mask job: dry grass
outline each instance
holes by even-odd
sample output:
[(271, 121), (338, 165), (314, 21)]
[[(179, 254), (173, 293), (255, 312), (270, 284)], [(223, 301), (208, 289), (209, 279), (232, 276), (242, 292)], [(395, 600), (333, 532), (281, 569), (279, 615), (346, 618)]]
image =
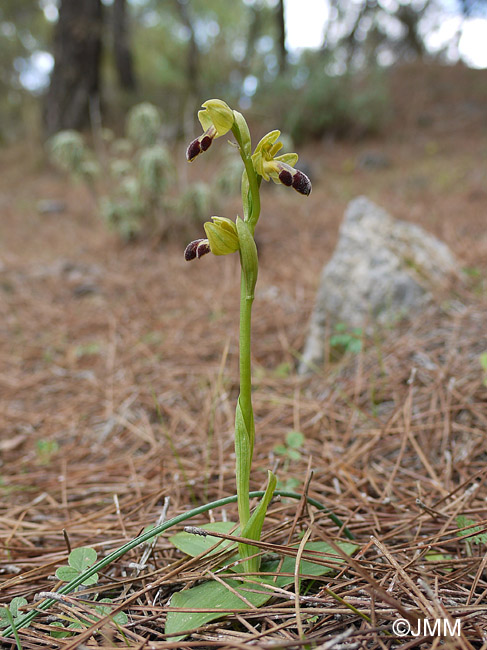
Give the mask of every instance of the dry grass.
[[(144, 571), (134, 568), (145, 550), (141, 546), (106, 569), (95, 588), (83, 590), (55, 604), (20, 634), (23, 648), (269, 648), (329, 647), (408, 648), (416, 647), (487, 648), (485, 544), (469, 543), (469, 531), (460, 532), (457, 517), (463, 514), (487, 531), (487, 394), (478, 355), (487, 350), (486, 295), (485, 165), (487, 134), (467, 111), (459, 129), (442, 130), (437, 122), (422, 130), (392, 131), (387, 139), (364, 143), (313, 145), (302, 157), (313, 164), (314, 190), (308, 201), (284, 191), (266, 190), (259, 239), (261, 266), (253, 329), (257, 442), (252, 486), (261, 489), (268, 469), (280, 460), (273, 450), (289, 429), (301, 430), (306, 438), (302, 459), (279, 471), (280, 479), (297, 478), (303, 487), (311, 465), (310, 494), (335, 511), (355, 535), (360, 549), (331, 577), (318, 578), (297, 603), (292, 590), (280, 592), (262, 609), (233, 615), (194, 632), (186, 641), (174, 643), (162, 633), (170, 595), (214, 567), (207, 558), (189, 562), (160, 536)], [(102, 557), (157, 521), (169, 496), (168, 518), (198, 504), (234, 493), (233, 412), (238, 386), (236, 334), (238, 311), (237, 260), (212, 258), (186, 265), (176, 244), (155, 250), (142, 246), (122, 247), (98, 224), (83, 189), (66, 187), (64, 180), (42, 167), (38, 152), (3, 154), (9, 165), (0, 183), (3, 230), (0, 294), (1, 492), (0, 517), (1, 603), (23, 595), (35, 607), (35, 594), (56, 589), (55, 569), (67, 560), (65, 529), (70, 546), (92, 546)], [(469, 286), (456, 286), (439, 307), (365, 341), (363, 351), (306, 380), (296, 377), (293, 367), (303, 342), (321, 267), (333, 250), (340, 218), (349, 198), (365, 192), (397, 216), (414, 221), (445, 240), (473, 273)], [(265, 543), (288, 545), (311, 526), (314, 540), (336, 540), (340, 532), (326, 517), (289, 502), (275, 502), (265, 526)], [(122, 633), (106, 620), (70, 639), (53, 639), (51, 622), (86, 610), (95, 593), (110, 597), (130, 618)], [(391, 626), (396, 617), (462, 620), (460, 638), (395, 638)], [(354, 161), (367, 150), (380, 150), (391, 159), (391, 167), (379, 171), (356, 168)], [(67, 214), (42, 216), (34, 210), (37, 198), (62, 197), (69, 203)], [(223, 516), (215, 511), (190, 522), (197, 525)], [(228, 519), (236, 517), (236, 507), (226, 506)]]

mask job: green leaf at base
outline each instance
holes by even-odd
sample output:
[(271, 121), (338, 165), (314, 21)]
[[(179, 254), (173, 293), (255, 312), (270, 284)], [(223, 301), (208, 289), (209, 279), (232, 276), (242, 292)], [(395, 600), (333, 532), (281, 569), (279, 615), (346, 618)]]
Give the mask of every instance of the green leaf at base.
[[(266, 490), (257, 507), (252, 514), (249, 520), (242, 530), (242, 536), (258, 541), (260, 540), (263, 525), (268, 506), (274, 493), (277, 481), (276, 476), (270, 471), (268, 471), (268, 482)], [(260, 562), (260, 557), (257, 555), (249, 560), (245, 560), (243, 564), (244, 571), (255, 572), (259, 570)], [(259, 548), (244, 544), (239, 544), (239, 553), (242, 559), (247, 558), (259, 552)]]
[[(205, 536), (197, 535), (182, 531), (172, 536), (168, 539), (174, 546), (183, 552), (193, 557), (205, 552), (209, 555), (221, 552), (236, 547), (236, 543), (209, 535)], [(234, 531), (232, 534), (238, 536), (240, 533), (234, 522), (225, 522), (214, 522), (200, 526), (203, 530), (216, 532), (226, 534), (231, 534), (232, 529)], [(209, 552), (209, 549), (218, 542), (221, 542), (217, 548)]]
[[(299, 570), (300, 575), (307, 576), (323, 576), (335, 572), (337, 568), (330, 566), (326, 566), (310, 560), (301, 560)], [(345, 561), (337, 555), (333, 548), (324, 542), (308, 542), (305, 546), (305, 552), (312, 551), (326, 554), (326, 557), (332, 556), (333, 564)], [(294, 576), (295, 568), (295, 558), (290, 556), (285, 556), (279, 569), (279, 574), (292, 574)], [(279, 587), (284, 587), (294, 583), (294, 577), (282, 575), (278, 575), (273, 584)], [(359, 547), (351, 542), (338, 542), (337, 545), (348, 555), (352, 555)], [(261, 567), (263, 572), (271, 572), (276, 571), (280, 561), (272, 561), (272, 563), (267, 563)]]
[(209, 581), (192, 588), (173, 594), (169, 606), (183, 609), (216, 609), (222, 611), (190, 612), (169, 611), (167, 616), (165, 628), (165, 634), (179, 634), (170, 637), (170, 641), (178, 641), (188, 636), (185, 632), (201, 626), (232, 612), (227, 610), (249, 610), (248, 605), (241, 599), (227, 588), (225, 584), (230, 586), (254, 606), (259, 607), (264, 604), (272, 597), (273, 593), (265, 587), (255, 583), (249, 583), (228, 579), (222, 583), (214, 581)]
[[(188, 636), (183, 632), (196, 628), (231, 613), (227, 610), (248, 610), (248, 606), (237, 596), (229, 591), (222, 583), (210, 581), (189, 589), (173, 594), (169, 606), (184, 609), (217, 609), (222, 611), (204, 612), (188, 612), (170, 611), (167, 616), (165, 630), (165, 634), (180, 634), (175, 637), (170, 637), (170, 641), (178, 641)], [(286, 587), (294, 582), (295, 557), (285, 556), (279, 571), (290, 575), (278, 575), (274, 578), (269, 576), (261, 578), (262, 586), (254, 583), (242, 582), (226, 578), (224, 582), (232, 587), (254, 606), (259, 607), (267, 602), (273, 595), (272, 590), (266, 588), (265, 583), (279, 587)], [(320, 576), (335, 572), (335, 568), (307, 560), (301, 560), (299, 573), (304, 576)], [(326, 554), (326, 557), (332, 556), (333, 562), (340, 563), (344, 561), (326, 542), (308, 542), (305, 547), (305, 551), (312, 551)], [(358, 546), (348, 542), (338, 542), (337, 544), (346, 554), (351, 555), (357, 550)], [(279, 561), (274, 561), (263, 563), (262, 571), (271, 573), (276, 571), (279, 565)]]

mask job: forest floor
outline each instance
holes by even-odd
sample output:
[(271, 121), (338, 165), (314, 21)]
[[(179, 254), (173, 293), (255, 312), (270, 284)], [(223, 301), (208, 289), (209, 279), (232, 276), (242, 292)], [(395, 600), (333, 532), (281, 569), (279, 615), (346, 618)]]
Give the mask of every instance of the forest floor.
[[(158, 537), (145, 569), (136, 568), (147, 546), (138, 546), (102, 571), (97, 584), (55, 602), (19, 633), (20, 648), (206, 648), (395, 647), (487, 648), (487, 375), (480, 358), (487, 349), (487, 73), (432, 67), (421, 76), (406, 68), (396, 77), (392, 122), (380, 137), (357, 142), (326, 141), (306, 146), (301, 157), (312, 168), (313, 192), (307, 199), (282, 187), (265, 187), (258, 236), (261, 266), (254, 309), (253, 359), (256, 442), (252, 488), (263, 489), (268, 467), (276, 470), (282, 485), (302, 492), (313, 469), (308, 494), (333, 510), (353, 533), (358, 550), (335, 571), (303, 583), (301, 600), (293, 597), (294, 586), (279, 590), (261, 609), (228, 615), (194, 631), (184, 642), (163, 635), (170, 595), (216, 568), (206, 557), (189, 564), (164, 534)], [(31, 611), (40, 592), (56, 590), (55, 568), (67, 562), (68, 548), (91, 547), (102, 557), (130, 540), (165, 513), (168, 519), (194, 506), (234, 494), (233, 417), (238, 388), (237, 339), (239, 281), (237, 259), (208, 257), (187, 264), (182, 255), (186, 240), (161, 246), (123, 245), (100, 223), (89, 195), (51, 168), (36, 145), (19, 145), (0, 153), (0, 396), (0, 603), (24, 596)], [(466, 280), (454, 284), (436, 307), (363, 341), (362, 349), (304, 379), (295, 373), (322, 267), (332, 253), (347, 202), (363, 193), (397, 217), (420, 225), (447, 243), (466, 269)], [(313, 541), (344, 540), (343, 532), (324, 513), (290, 500), (273, 502), (264, 529), (265, 542), (293, 546), (310, 527)], [(458, 636), (398, 636), (391, 626), (398, 617), (410, 620), (415, 631), (419, 619), (461, 621)], [(108, 595), (128, 619), (117, 625), (99, 614), (91, 628), (85, 614), (95, 594)], [(235, 503), (190, 519), (193, 526), (236, 516)], [(86, 621), (72, 637), (54, 638), (55, 624), (75, 618)], [(305, 439), (292, 457), (279, 453), (287, 432), (300, 431)], [(62, 214), (40, 214), (37, 208), (40, 199), (61, 199), (68, 206)], [(190, 166), (193, 178), (206, 175), (203, 158)], [(381, 167), (361, 163), (382, 158)], [(480, 529), (461, 531), (473, 521)], [(238, 205), (228, 202), (229, 217)]]

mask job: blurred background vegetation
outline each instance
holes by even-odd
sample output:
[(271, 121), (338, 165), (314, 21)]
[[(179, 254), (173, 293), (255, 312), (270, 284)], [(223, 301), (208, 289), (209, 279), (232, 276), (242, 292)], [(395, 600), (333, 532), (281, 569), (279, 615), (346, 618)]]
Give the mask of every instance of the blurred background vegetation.
[(391, 66), (414, 60), (454, 63), (462, 59), (462, 39), (465, 46), (465, 26), (477, 20), (486, 26), (487, 0), (321, 0), (326, 16), (321, 43), (311, 48), (297, 48), (291, 45), (288, 34), (301, 22), (306, 46), (306, 31), (315, 20), (319, 1), (297, 0), (75, 0), (1, 0), (0, 15), (0, 143), (24, 137), (46, 138), (61, 130), (107, 126), (122, 134), (128, 110), (142, 101), (153, 103), (161, 112), (164, 137), (169, 141), (193, 133), (195, 109), (208, 97), (222, 97), (230, 104), (245, 110), (265, 128), (279, 123), (297, 142), (330, 134), (341, 136), (359, 136), (379, 130), (388, 117), (389, 105), (385, 71)]

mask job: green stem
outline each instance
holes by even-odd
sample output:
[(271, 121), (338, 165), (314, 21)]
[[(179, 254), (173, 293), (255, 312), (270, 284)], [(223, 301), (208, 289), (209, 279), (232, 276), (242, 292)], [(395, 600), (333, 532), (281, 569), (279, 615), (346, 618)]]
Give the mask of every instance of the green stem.
[(7, 618), (9, 621), (9, 623), (16, 641), (17, 649), (18, 650), (22, 650), (22, 646), (17, 630), (17, 626), (12, 615), (8, 606), (6, 608), (6, 612)]
[(251, 157), (245, 153), (245, 149), (243, 143), (241, 134), (237, 124), (234, 124), (232, 131), (238, 143), (240, 154), (246, 170), (249, 183), (249, 187), (251, 196), (251, 203), (248, 220), (253, 235), (260, 214), (261, 207), (260, 200), (260, 180), (255, 171)]
[[(240, 318), (239, 339), (239, 355), (240, 389), (235, 428), (236, 471), (239, 520), (241, 529), (245, 528), (250, 518), (250, 475), (253, 453), (255, 433), (251, 391), (251, 315), (253, 300), (253, 287), (248, 287), (245, 272), (245, 261), (240, 250), (241, 272)], [(244, 142), (239, 126), (236, 121), (232, 130), (238, 144), (241, 157), (244, 164), (249, 184), (249, 196), (243, 198), (244, 202), (248, 199), (248, 211), (244, 211), (252, 238), (260, 213), (260, 192), (259, 183), (251, 157), (250, 135), (246, 126), (247, 132)], [(239, 551), (242, 558), (252, 554), (253, 548), (246, 545), (239, 545)], [(251, 566), (244, 562), (243, 566), (244, 570), (251, 570)], [(255, 268), (257, 265), (257, 257), (255, 257)], [(256, 278), (257, 268), (253, 270)], [(252, 240), (252, 245), (255, 250), (255, 245)]]
[(251, 390), (251, 315), (253, 299), (247, 295), (247, 291), (244, 273), (242, 270), (241, 277), (240, 320), (239, 345), (240, 394), (241, 407), (246, 425), (250, 435), (250, 448), (252, 457), (254, 442), (254, 425)]
[[(237, 490), (239, 519), (241, 530), (243, 530), (250, 518), (250, 471), (252, 460), (255, 434), (251, 390), (251, 314), (253, 299), (247, 295), (247, 288), (244, 272), (242, 268), (241, 275), (240, 327), (239, 334), (239, 353), (240, 391), (236, 417), (235, 436)], [(240, 545), (240, 555), (244, 557), (251, 554), (245, 545)], [(239, 417), (243, 418), (243, 423), (239, 421)]]

